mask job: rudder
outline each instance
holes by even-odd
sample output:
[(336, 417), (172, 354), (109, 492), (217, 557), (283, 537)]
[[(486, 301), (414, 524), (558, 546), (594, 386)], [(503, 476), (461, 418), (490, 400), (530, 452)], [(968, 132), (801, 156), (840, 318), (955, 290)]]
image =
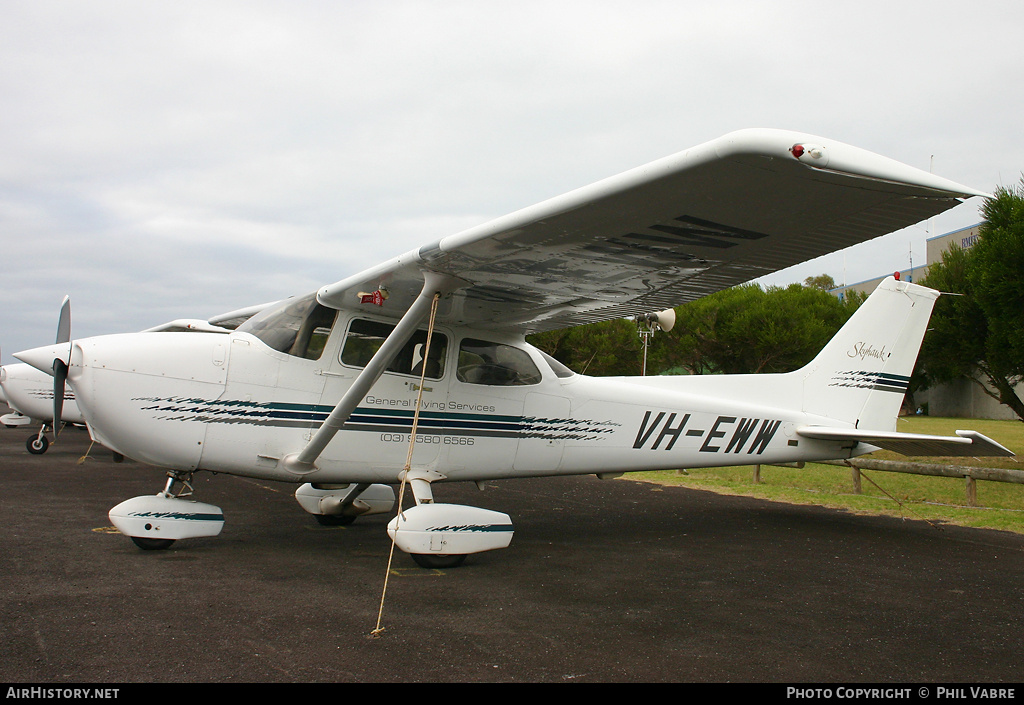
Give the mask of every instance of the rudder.
[(806, 366), (793, 374), (803, 377), (802, 410), (861, 429), (895, 430), (896, 422), (934, 305), (940, 292), (888, 276), (876, 289), (818, 355)]

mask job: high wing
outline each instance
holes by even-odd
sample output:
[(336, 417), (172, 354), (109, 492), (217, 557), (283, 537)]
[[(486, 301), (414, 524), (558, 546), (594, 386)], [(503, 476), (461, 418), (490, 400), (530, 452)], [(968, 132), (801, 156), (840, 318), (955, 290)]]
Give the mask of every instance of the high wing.
[(318, 301), (334, 309), (359, 305), (361, 295), (384, 289), (388, 296), (380, 313), (400, 317), (422, 288), (424, 271), (438, 272), (467, 282), (438, 311), (438, 321), (528, 333), (623, 317), (672, 307), (815, 257), (906, 227), (953, 207), (967, 197), (988, 195), (864, 150), (824, 138), (780, 130), (755, 129), (736, 132), (413, 250), (318, 291)]

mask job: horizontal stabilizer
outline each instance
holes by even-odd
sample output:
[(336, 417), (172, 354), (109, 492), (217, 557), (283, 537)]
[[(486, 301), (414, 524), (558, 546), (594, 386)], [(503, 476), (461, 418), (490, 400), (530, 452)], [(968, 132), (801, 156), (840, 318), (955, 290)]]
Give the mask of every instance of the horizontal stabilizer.
[(1013, 452), (996, 442), (981, 434), (974, 431), (957, 430), (955, 437), (894, 432), (862, 430), (851, 428), (835, 428), (819, 426), (803, 426), (796, 429), (798, 435), (810, 439), (836, 441), (853, 441), (863, 443), (910, 456), (1014, 456)]

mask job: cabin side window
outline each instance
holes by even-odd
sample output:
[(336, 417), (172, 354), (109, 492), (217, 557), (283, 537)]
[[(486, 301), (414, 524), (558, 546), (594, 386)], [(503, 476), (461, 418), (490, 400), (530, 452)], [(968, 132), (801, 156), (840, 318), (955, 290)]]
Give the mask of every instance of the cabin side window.
[(538, 350), (545, 361), (547, 363), (558, 378), (570, 378), (575, 376), (575, 374), (571, 369), (550, 355), (540, 350)]
[[(436, 331), (432, 334), (429, 348), (424, 359), (427, 332), (419, 329), (406, 344), (387, 368), (388, 372), (418, 376), (422, 374), (428, 379), (438, 379), (443, 376), (447, 351), (447, 336)], [(341, 362), (346, 365), (357, 367), (365, 367), (394, 329), (394, 325), (362, 319), (354, 319), (350, 325), (341, 354)]]
[(337, 311), (320, 305), (315, 299), (315, 293), (300, 298), (291, 299), (263, 311), (239, 326), (236, 330), (250, 333), (275, 350), (298, 357), (317, 361), (322, 354), (337, 316)]
[(538, 384), (541, 380), (541, 374), (528, 353), (521, 349), (509, 345), (467, 338), (461, 341), (457, 377), (460, 381), (472, 384), (499, 386), (514, 386)]

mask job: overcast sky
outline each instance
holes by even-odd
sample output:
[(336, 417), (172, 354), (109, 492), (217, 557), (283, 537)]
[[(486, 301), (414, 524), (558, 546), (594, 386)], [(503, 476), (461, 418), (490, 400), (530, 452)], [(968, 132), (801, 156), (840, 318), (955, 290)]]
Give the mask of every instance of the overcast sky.
[[(982, 190), (1018, 183), (1024, 170), (1023, 4), (1008, 2), (732, 2), (466, 1), (291, 2), (0, 0), (0, 267), (4, 304), (0, 312), (0, 346), (5, 364), (15, 351), (52, 342), (61, 298), (71, 295), (75, 337), (137, 330), (179, 317), (201, 317), (313, 290), (409, 249), (743, 127), (773, 127), (810, 132), (868, 149)], [(787, 284), (822, 272), (849, 283), (924, 262), (926, 237), (977, 223), (979, 198), (944, 215), (866, 246), (775, 275), (768, 283)]]

